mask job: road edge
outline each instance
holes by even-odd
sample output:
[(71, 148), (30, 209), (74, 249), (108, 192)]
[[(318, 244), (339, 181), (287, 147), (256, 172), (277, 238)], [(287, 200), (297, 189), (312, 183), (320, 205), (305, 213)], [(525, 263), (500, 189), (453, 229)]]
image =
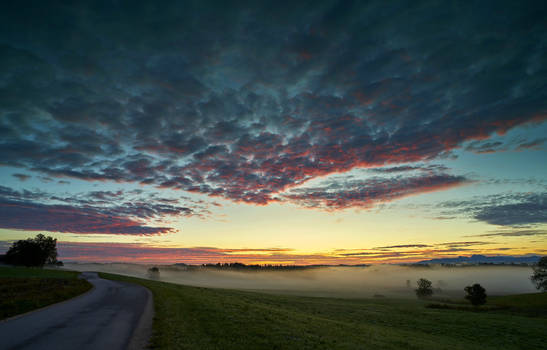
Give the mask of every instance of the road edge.
[(152, 329), (155, 311), (154, 308), (153, 295), (151, 291), (147, 288), (141, 285), (140, 286), (146, 290), (147, 296), (147, 301), (137, 325), (133, 331), (132, 335), (127, 347), (127, 350), (138, 350), (145, 349), (149, 348), (149, 345), (152, 333)]

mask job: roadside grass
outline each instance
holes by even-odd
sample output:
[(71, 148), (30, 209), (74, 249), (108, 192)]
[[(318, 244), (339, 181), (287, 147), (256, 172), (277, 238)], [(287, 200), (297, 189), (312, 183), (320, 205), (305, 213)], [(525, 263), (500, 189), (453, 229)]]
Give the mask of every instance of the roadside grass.
[(0, 269), (0, 320), (30, 311), (74, 297), (89, 290), (92, 286), (88, 281), (76, 278), (80, 272), (42, 269), (38, 268), (8, 267), (1, 266)]
[[(547, 318), (504, 314), (494, 310), (480, 313), (448, 309), (426, 309), (427, 302), (384, 298), (366, 299), (346, 299), (290, 296), (231, 290), (193, 287), (110, 274), (100, 273), (101, 277), (140, 284), (150, 289), (154, 295), (155, 315), (151, 345), (155, 349), (464, 349), (538, 349), (543, 347)], [(518, 302), (526, 306), (525, 296)]]

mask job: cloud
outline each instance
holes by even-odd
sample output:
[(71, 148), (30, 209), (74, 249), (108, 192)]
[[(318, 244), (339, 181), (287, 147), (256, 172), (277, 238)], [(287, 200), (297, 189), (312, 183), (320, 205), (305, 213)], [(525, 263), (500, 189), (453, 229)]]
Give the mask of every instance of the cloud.
[(483, 245), (494, 244), (490, 242), (476, 241), (460, 241), (458, 242), (448, 242), (440, 244), (442, 246), (446, 246), (451, 248), (464, 247), (472, 246)]
[(473, 141), (468, 144), (465, 148), (466, 151), (470, 151), (478, 154), (491, 153), (499, 152), (508, 150), (507, 145), (500, 141), (486, 141), (488, 142), (480, 141)]
[(328, 263), (337, 264), (343, 261), (337, 257), (324, 254), (294, 254), (291, 249), (284, 248), (232, 249), (209, 247), (187, 247), (183, 248), (169, 247), (157, 247), (135, 243), (104, 243), (68, 242), (58, 241), (59, 258), (65, 261), (96, 262), (116, 262), (163, 263), (167, 264), (180, 263), (196, 264), (226, 262), (240, 262), (250, 264), (254, 263), (289, 264), (321, 264)]
[(541, 150), (541, 146), (546, 142), (547, 138), (538, 138), (529, 140), (518, 139), (514, 139), (506, 142), (489, 140), (479, 140), (473, 141), (469, 143), (465, 146), (465, 150), (479, 154), (494, 153), (498, 152), (513, 151), (536, 150)]
[(425, 165), (421, 164), (415, 165), (405, 165), (389, 167), (370, 168), (369, 171), (377, 173), (385, 174), (405, 172), (416, 171), (420, 171), (424, 172), (435, 173), (442, 172), (448, 170), (446, 166), (438, 164)]
[(126, 217), (107, 215), (93, 209), (56, 205), (47, 205), (32, 203), (6, 201), (0, 200), (0, 224), (2, 228), (35, 231), (67, 232), (72, 233), (92, 233), (115, 234), (138, 235), (152, 235), (168, 233), (173, 231), (173, 228), (163, 227), (149, 227), (144, 225), (140, 222)]
[(510, 193), (487, 196), (464, 201), (449, 201), (441, 203), (437, 206), (446, 209), (446, 213), (468, 215), (477, 220), (485, 222), (494, 225), (503, 226), (520, 227), (530, 225), (537, 225), (547, 223), (547, 192), (535, 193), (526, 192), (528, 193)]
[(540, 150), (542, 145), (547, 141), (547, 138), (539, 138), (537, 139), (531, 140), (526, 142), (522, 142), (522, 143), (518, 145), (517, 150), (524, 150), (529, 149)]
[(532, 224), (547, 223), (547, 193), (537, 195), (533, 195), (523, 201), (517, 203), (488, 206), (479, 210), (474, 216), (478, 220), (483, 221), (493, 225), (510, 226), (525, 225)]
[(386, 259), (393, 259), (393, 258), (410, 261), (418, 259), (424, 256), (448, 256), (463, 252), (467, 252), (476, 251), (473, 249), (457, 247), (452, 248), (430, 249), (409, 250), (403, 251), (362, 251), (343, 253), (338, 254), (345, 257), (362, 257), (379, 261)]
[(49, 177), (74, 178), (89, 181), (133, 182), (189, 191), (246, 203), (265, 204), (279, 200), (279, 195), (312, 179), (358, 168), (396, 166), (439, 158), (470, 141), (485, 140), (525, 124), (544, 122), (547, 117), (547, 92), (542, 88), (545, 80), (545, 12), (542, 4), (499, 2), (495, 14), (488, 8), (417, 3), (401, 11), (398, 5), (377, 1), (339, 5), (320, 0), (312, 9), (297, 2), (274, 3), (262, 2), (218, 8), (195, 2), (164, 1), (152, 10), (147, 2), (136, 1), (103, 7), (82, 2), (60, 5), (48, 2), (3, 6), (0, 10), (0, 65), (5, 68), (1, 79), (0, 134), (1, 164), (39, 172)]
[[(153, 246), (150, 242), (146, 244), (136, 243), (114, 243), (70, 242), (59, 240), (58, 244), (59, 258), (65, 261), (94, 262), (130, 262), (163, 264), (181, 263), (196, 264), (224, 262), (240, 262), (248, 264), (287, 264), (292, 265), (329, 264), (400, 263), (410, 263), (432, 258), (445, 257), (459, 257), (462, 253), (469, 254), (484, 254), (484, 250), (467, 247), (443, 247), (443, 244), (427, 245), (423, 247), (416, 245), (415, 249), (405, 249), (394, 251), (367, 249), (339, 249), (329, 252), (310, 254), (300, 253), (288, 248), (240, 248), (196, 247), (175, 247)], [(487, 251), (492, 254), (508, 251), (515, 248), (494, 248)], [(0, 241), (0, 253), (11, 245), (12, 241)]]
[(406, 244), (402, 245), (396, 245), (390, 246), (378, 247), (372, 248), (375, 249), (384, 249), (403, 248), (418, 248), (431, 247), (430, 245), (422, 244)]
[(528, 230), (521, 230), (501, 231), (477, 235), (473, 235), (476, 237), (494, 237), (498, 236), (505, 237), (510, 237), (533, 236), (540, 236), (547, 235), (547, 230), (537, 229), (530, 229)]
[(294, 189), (283, 195), (283, 199), (307, 208), (316, 208), (326, 210), (334, 210), (350, 208), (370, 208), (375, 205), (395, 200), (403, 197), (452, 188), (470, 183), (466, 177), (443, 174), (430, 174), (411, 177), (398, 176), (400, 177), (386, 178), (375, 177), (367, 180), (343, 179), (324, 183), (320, 186), (316, 187)]
[(18, 179), (23, 182), (32, 177), (29, 175), (17, 173), (13, 174), (12, 176)]
[(125, 234), (130, 235), (154, 235), (175, 232), (173, 228), (161, 226), (148, 226), (146, 222), (162, 220), (168, 217), (206, 216), (210, 213), (206, 203), (188, 202), (192, 207), (184, 206), (179, 203), (181, 199), (173, 199), (158, 197), (156, 193), (151, 193), (141, 196), (141, 191), (95, 191), (64, 197), (50, 194), (45, 192), (24, 190), (16, 191), (0, 185), (0, 228), (36, 231), (45, 231), (79, 233)]

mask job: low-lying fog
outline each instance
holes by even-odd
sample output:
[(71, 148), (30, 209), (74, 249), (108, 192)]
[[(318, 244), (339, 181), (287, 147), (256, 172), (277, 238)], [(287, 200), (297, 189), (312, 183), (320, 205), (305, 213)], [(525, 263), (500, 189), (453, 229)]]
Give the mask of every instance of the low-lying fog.
[(66, 263), (65, 268), (74, 270), (108, 272), (194, 286), (251, 290), (287, 294), (344, 297), (370, 297), (379, 295), (397, 297), (415, 297), (414, 290), (418, 278), (427, 278), (433, 282), (433, 287), (438, 289), (436, 295), (463, 296), (463, 287), (477, 282), (485, 287), (488, 295), (500, 295), (532, 292), (536, 291), (529, 278), (532, 272), (531, 267), (519, 266), (492, 266), (446, 267), (439, 266), (423, 267), (415, 267), (388, 265), (378, 265), (366, 267), (325, 267), (296, 270), (258, 271), (223, 270), (211, 268), (203, 268), (187, 269), (183, 266), (166, 266), (158, 265), (160, 272), (154, 275), (147, 270), (153, 265), (123, 264), (119, 263), (107, 264), (92, 264)]

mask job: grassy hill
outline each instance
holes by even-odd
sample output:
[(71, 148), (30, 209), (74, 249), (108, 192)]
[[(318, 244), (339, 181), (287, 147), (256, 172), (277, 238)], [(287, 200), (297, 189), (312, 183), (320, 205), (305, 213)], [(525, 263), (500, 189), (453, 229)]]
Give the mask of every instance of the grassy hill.
[(92, 287), (90, 283), (85, 280), (78, 279), (79, 272), (55, 270), (36, 268), (12, 267), (0, 266), (0, 320), (36, 309), (71, 298), (87, 291)]
[(534, 294), (492, 298), (491, 303), (499, 303), (500, 307), (491, 307), (482, 312), (470, 312), (472, 308), (468, 310), (426, 308), (428, 303), (416, 300), (374, 299), (346, 299), (285, 296), (232, 290), (192, 287), (109, 274), (100, 274), (106, 278), (136, 283), (146, 286), (153, 292), (156, 312), (152, 342), (153, 348), (164, 349), (437, 349), (543, 349), (547, 320), (544, 313), (532, 316), (528, 312), (530, 308), (543, 310), (547, 309), (547, 294)]

